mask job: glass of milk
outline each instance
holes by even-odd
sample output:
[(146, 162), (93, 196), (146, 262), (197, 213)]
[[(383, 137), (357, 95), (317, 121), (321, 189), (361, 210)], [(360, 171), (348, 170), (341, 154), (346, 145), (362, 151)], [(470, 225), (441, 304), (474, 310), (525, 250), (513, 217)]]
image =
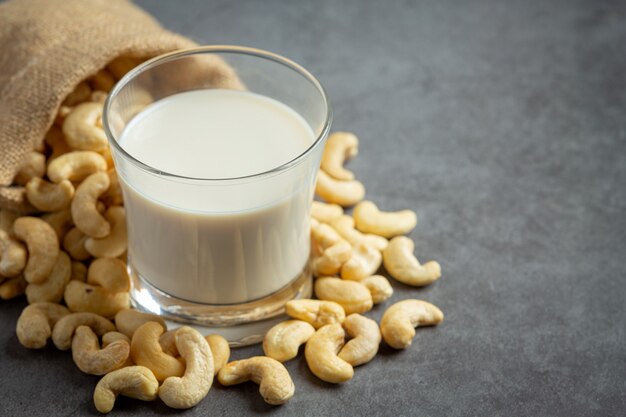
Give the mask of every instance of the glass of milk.
[(227, 326), (253, 322), (279, 315), (288, 299), (310, 297), (311, 278), (308, 266), (310, 248), (309, 217), (316, 175), (331, 121), (331, 110), (323, 87), (307, 70), (293, 62), (270, 52), (236, 46), (215, 46), (175, 52), (149, 60), (127, 74), (113, 89), (105, 105), (103, 121), (124, 195), (128, 227), (128, 265), (132, 280), (131, 299), (137, 308), (163, 315), (171, 320), (207, 326)]

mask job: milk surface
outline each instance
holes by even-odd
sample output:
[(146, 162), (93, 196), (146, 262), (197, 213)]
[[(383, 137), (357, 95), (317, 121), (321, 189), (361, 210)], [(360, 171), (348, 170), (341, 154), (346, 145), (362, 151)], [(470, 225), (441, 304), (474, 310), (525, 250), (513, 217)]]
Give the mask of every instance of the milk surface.
[[(310, 184), (277, 179), (212, 181), (167, 179), (155, 174), (136, 174), (130, 170), (121, 173), (129, 227), (129, 261), (135, 272), (159, 289), (173, 296), (195, 302), (211, 304), (242, 303), (267, 296), (285, 286), (300, 274), (307, 262), (309, 249), (308, 214), (311, 192)], [(314, 141), (313, 131), (303, 118), (289, 107), (270, 98), (248, 92), (225, 90), (200, 90), (173, 95), (152, 104), (132, 119), (122, 133), (118, 143), (133, 157), (159, 171), (180, 176), (215, 180), (249, 176), (271, 170), (292, 160), (305, 151)], [(246, 188), (239, 192), (239, 183), (247, 183)]]

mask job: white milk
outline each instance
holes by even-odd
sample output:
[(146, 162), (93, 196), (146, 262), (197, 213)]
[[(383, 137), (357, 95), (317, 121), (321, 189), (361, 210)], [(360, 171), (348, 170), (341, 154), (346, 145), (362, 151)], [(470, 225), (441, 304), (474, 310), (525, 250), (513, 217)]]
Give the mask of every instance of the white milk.
[[(159, 289), (175, 297), (199, 303), (216, 304), (241, 303), (264, 297), (282, 288), (302, 273), (309, 254), (308, 208), (311, 192), (311, 182), (274, 174), (270, 181), (235, 180), (217, 181), (183, 180), (174, 177), (164, 181), (162, 176), (129, 169), (120, 171), (129, 225), (129, 260), (135, 272)], [(305, 151), (314, 141), (313, 131), (303, 118), (292, 109), (273, 99), (247, 92), (223, 90), (200, 90), (173, 95), (150, 105), (135, 117), (122, 132), (119, 143), (131, 156), (157, 170), (180, 176), (208, 179), (243, 177), (271, 170), (292, 160)]]

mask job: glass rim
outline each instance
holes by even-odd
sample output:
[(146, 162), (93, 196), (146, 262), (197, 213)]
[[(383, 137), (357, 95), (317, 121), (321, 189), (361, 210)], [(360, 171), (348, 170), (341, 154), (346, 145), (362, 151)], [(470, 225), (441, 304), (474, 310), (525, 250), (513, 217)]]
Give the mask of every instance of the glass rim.
[[(115, 85), (108, 95), (104, 104), (102, 123), (109, 144), (126, 159), (140, 168), (150, 173), (172, 179), (190, 180), (204, 182), (225, 182), (258, 178), (280, 173), (297, 165), (313, 152), (328, 134), (332, 120), (332, 109), (326, 91), (318, 79), (302, 66), (295, 62), (280, 55), (264, 50), (250, 47), (231, 45), (211, 45), (179, 50), (163, 54), (150, 59), (142, 63), (125, 74)], [(195, 177), (176, 174), (159, 169), (145, 163), (130, 154), (120, 145), (109, 127), (109, 114), (113, 100), (128, 83), (145, 71), (176, 59), (187, 56), (208, 53), (228, 53), (252, 56), (269, 60), (287, 67), (302, 75), (316, 87), (326, 108), (325, 120), (321, 130), (311, 145), (294, 158), (274, 168), (257, 173), (236, 177), (214, 178)]]

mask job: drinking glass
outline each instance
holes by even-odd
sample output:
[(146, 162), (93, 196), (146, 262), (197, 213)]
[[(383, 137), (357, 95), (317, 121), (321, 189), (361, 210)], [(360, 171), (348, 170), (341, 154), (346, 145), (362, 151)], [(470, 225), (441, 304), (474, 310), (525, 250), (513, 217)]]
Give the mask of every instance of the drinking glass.
[[(167, 54), (148, 60), (126, 74), (112, 90), (105, 104), (103, 126), (109, 141), (124, 199), (128, 230), (128, 267), (132, 282), (131, 301), (136, 308), (161, 315), (170, 320), (205, 326), (232, 326), (270, 318), (282, 313), (286, 302), (293, 299), (309, 297), (311, 292), (311, 274), (308, 267), (310, 249), (309, 226), (310, 207), (321, 156), (331, 123), (332, 114), (326, 94), (319, 81), (300, 65), (273, 53), (252, 48), (233, 46), (207, 46)], [(294, 159), (267, 171), (237, 178), (191, 178), (163, 171), (142, 161), (140, 156), (129, 154), (119, 140), (125, 128), (142, 109), (151, 104), (177, 93), (211, 88), (244, 90), (274, 99), (288, 106), (303, 118), (313, 131), (314, 139), (310, 146)], [(219, 236), (224, 245), (201, 249), (199, 242), (207, 235)], [(233, 259), (225, 267), (223, 259)]]

